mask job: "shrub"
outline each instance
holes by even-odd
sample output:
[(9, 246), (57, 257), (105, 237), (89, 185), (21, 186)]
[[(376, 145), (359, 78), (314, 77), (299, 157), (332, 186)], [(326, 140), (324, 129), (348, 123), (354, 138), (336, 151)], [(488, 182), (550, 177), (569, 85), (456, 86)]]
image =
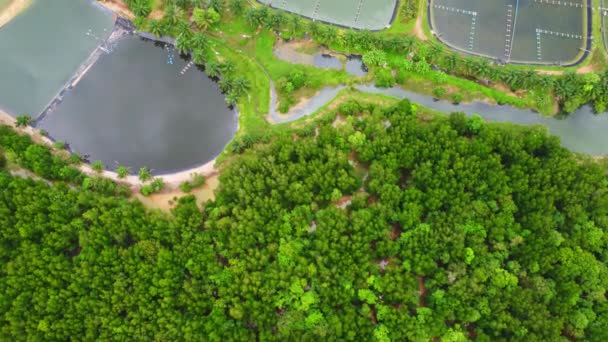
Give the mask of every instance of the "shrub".
[(25, 127), (29, 125), (32, 121), (32, 117), (31, 116), (27, 114), (25, 114), (18, 116), (16, 119), (16, 126), (19, 127)]
[(96, 160), (98, 161), (94, 161), (91, 165), (92, 168), (95, 172), (100, 173), (103, 171), (104, 167), (104, 165), (102, 161)]
[(445, 95), (446, 91), (443, 87), (435, 87), (432, 91), (433, 96), (437, 99), (440, 99)]
[(65, 149), (66, 144), (64, 143), (66, 142), (60, 141), (55, 141), (57, 142), (53, 142), (55, 143), (53, 144), (56, 149), (60, 149), (61, 150)]
[(146, 167), (141, 167), (138, 173), (138, 178), (139, 178), (141, 182), (145, 182), (151, 179), (152, 177), (150, 170)]
[(118, 165), (117, 172), (118, 178), (122, 179), (127, 177), (129, 175), (130, 171), (131, 170), (127, 167), (120, 165), (119, 167)]
[(455, 104), (459, 104), (461, 103), (463, 99), (463, 95), (460, 93), (454, 93), (452, 96), (452, 102)]

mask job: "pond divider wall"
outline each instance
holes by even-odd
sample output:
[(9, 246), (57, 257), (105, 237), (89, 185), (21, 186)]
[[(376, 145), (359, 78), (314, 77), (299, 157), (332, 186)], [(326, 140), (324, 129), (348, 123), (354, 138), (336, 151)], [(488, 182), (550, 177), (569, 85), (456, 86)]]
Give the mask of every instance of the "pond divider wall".
[[(533, 66), (551, 66), (556, 64), (547, 62), (543, 63), (528, 61), (509, 61), (508, 63), (504, 63), (502, 59), (498, 57), (486, 55), (465, 50), (454, 45), (442, 39), (434, 33), (435, 29), (433, 23), (433, 16), (431, 7), (433, 0), (426, 0), (427, 10), (427, 21), (432, 34), (435, 39), (449, 48), (459, 53), (470, 56), (484, 58), (497, 61), (501, 64), (530, 65)], [(585, 43), (583, 52), (577, 60), (564, 64), (559, 64), (559, 66), (566, 67), (574, 67), (580, 65), (590, 54), (592, 48), (593, 32), (593, 0), (586, 0), (587, 5), (586, 12), (586, 31), (584, 35)]]
[(57, 107), (62, 102), (65, 95), (69, 90), (75, 87), (82, 78), (93, 66), (104, 53), (111, 53), (115, 44), (122, 38), (133, 33), (135, 28), (130, 21), (120, 16), (117, 16), (115, 22), (114, 28), (108, 38), (101, 42), (86, 60), (82, 63), (74, 74), (51, 100), (47, 106), (35, 118), (34, 125), (43, 119)]

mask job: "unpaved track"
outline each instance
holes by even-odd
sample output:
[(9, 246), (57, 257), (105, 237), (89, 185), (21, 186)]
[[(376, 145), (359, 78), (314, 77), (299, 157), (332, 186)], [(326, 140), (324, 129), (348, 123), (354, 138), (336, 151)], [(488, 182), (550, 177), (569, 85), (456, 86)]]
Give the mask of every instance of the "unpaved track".
[(0, 11), (0, 27), (2, 27), (25, 9), (31, 4), (31, 0), (13, 0), (5, 9)]

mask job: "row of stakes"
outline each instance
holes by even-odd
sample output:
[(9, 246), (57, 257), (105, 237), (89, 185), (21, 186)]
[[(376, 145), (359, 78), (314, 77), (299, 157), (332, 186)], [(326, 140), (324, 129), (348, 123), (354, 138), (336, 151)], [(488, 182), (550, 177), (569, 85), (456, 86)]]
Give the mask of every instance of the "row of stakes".
[(507, 14), (507, 24), (506, 28), (505, 49), (505, 58), (509, 59), (511, 54), (511, 50), (512, 28), (513, 6), (510, 4), (508, 5)]

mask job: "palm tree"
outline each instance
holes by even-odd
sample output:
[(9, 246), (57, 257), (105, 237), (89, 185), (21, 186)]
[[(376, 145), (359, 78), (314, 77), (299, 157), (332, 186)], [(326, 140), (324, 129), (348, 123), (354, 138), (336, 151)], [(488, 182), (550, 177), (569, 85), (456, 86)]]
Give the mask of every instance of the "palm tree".
[(117, 168), (117, 175), (119, 179), (121, 179), (125, 178), (129, 175), (130, 171), (130, 168), (120, 165)]
[(233, 62), (228, 60), (220, 64), (219, 68), (224, 75), (232, 73), (235, 69), (235, 65)]
[(233, 92), (231, 92), (227, 94), (225, 98), (226, 104), (231, 107), (234, 107), (238, 101), (238, 96)]
[(477, 60), (474, 65), (474, 72), (478, 78), (485, 78), (489, 75), (489, 71), (490, 67), (488, 61), (484, 59), (480, 59), (482, 60)]
[(152, 177), (150, 170), (146, 167), (141, 167), (138, 173), (138, 178), (139, 178), (141, 182), (145, 182), (151, 179)]
[(151, 33), (158, 37), (160, 37), (162, 36), (164, 32), (164, 28), (160, 20), (152, 20), (149, 22), (149, 26), (148, 28)]
[(301, 31), (304, 25), (302, 20), (299, 16), (293, 15), (291, 15), (289, 20), (290, 26), (290, 32), (292, 35), (296, 35), (297, 33)]
[(248, 24), (254, 28), (259, 26), (260, 24), (260, 18), (258, 10), (254, 8), (249, 8), (245, 13), (245, 18)]
[(130, 6), (134, 14), (139, 17), (143, 17), (144, 18), (148, 16), (152, 10), (151, 4), (149, 1), (145, 0), (137, 0), (132, 2), (131, 6)]
[(211, 16), (208, 15), (208, 12), (200, 8), (194, 8), (193, 12), (193, 16), (192, 16), (194, 21), (199, 28), (200, 30), (205, 31), (213, 24), (211, 20)]
[(456, 55), (452, 53), (449, 54), (444, 57), (445, 63), (445, 65), (446, 69), (452, 71), (450, 72), (455, 72), (458, 60), (458, 59)]
[(191, 31), (188, 23), (184, 21), (179, 21), (176, 26), (177, 36), (181, 35), (188, 39), (192, 39), (193, 35), (192, 31)]
[(190, 50), (192, 45), (190, 40), (185, 36), (181, 34), (177, 37), (176, 42), (176, 47), (178, 50), (180, 54), (187, 54)]
[(198, 32), (193, 35), (192, 40), (192, 44), (195, 49), (198, 49), (203, 50), (207, 47), (208, 43), (208, 39), (206, 35), (202, 32)]
[(230, 11), (237, 15), (241, 14), (245, 6), (244, 1), (245, 0), (230, 0), (229, 5)]
[(211, 61), (205, 64), (205, 70), (208, 76), (213, 79), (217, 79), (220, 75), (221, 71), (219, 63), (218, 63), (214, 61)]
[(438, 44), (432, 44), (432, 45), (428, 53), (428, 59), (433, 62), (436, 62), (438, 58), (438, 57), (442, 55), (444, 50), (442, 46)]
[(193, 62), (197, 65), (203, 65), (205, 62), (206, 57), (205, 53), (206, 52), (202, 49), (195, 48), (193, 51), (192, 58)]
[(223, 77), (219, 82), (219, 87), (222, 92), (223, 93), (227, 93), (232, 92), (233, 85), (232, 84), (232, 80), (226, 77)]
[(174, 26), (178, 21), (180, 17), (180, 13), (181, 11), (179, 8), (174, 5), (171, 5), (166, 8), (165, 13), (163, 18), (170, 26)]
[(235, 93), (240, 96), (244, 94), (250, 90), (251, 86), (251, 85), (248, 79), (242, 76), (239, 76), (234, 79), (232, 83), (232, 88)]
[(413, 49), (416, 43), (416, 41), (414, 37), (412, 36), (405, 36), (403, 39), (403, 40), (402, 44), (406, 54), (409, 54)]

